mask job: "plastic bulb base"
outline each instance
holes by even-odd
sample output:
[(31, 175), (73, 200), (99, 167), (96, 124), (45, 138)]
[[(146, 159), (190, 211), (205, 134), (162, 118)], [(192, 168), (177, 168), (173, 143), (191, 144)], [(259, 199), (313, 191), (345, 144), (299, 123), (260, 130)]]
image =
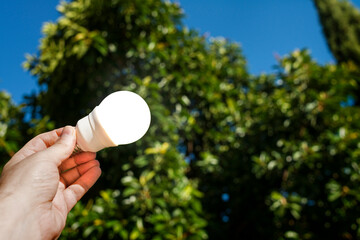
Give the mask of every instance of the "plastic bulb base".
[(76, 126), (77, 144), (77, 148), (80, 148), (82, 151), (97, 152), (105, 148), (110, 147), (117, 146), (109, 137), (100, 123), (97, 112), (98, 107), (95, 107), (91, 113), (83, 118), (79, 120)]

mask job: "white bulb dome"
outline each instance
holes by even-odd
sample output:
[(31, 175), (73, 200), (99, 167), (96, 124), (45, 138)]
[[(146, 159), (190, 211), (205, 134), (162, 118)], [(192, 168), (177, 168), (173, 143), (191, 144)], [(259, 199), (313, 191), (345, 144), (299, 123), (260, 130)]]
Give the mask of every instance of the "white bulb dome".
[(149, 108), (146, 102), (138, 95), (132, 92), (126, 91), (119, 91), (111, 94), (104, 99), (100, 104), (98, 108), (98, 117), (102, 126), (109, 137), (116, 145), (127, 144), (134, 142), (141, 138), (145, 134), (149, 127), (151, 117)]

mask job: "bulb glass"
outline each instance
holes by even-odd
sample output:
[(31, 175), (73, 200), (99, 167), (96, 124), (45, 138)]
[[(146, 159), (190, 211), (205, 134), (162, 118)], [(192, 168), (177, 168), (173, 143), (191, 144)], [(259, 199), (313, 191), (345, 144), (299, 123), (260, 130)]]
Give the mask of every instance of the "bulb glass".
[(119, 91), (111, 94), (104, 99), (100, 104), (97, 111), (99, 122), (106, 133), (115, 145), (128, 144), (136, 141), (142, 137), (145, 134), (149, 127), (151, 117), (149, 108), (146, 102), (138, 95), (132, 92), (126, 91)]

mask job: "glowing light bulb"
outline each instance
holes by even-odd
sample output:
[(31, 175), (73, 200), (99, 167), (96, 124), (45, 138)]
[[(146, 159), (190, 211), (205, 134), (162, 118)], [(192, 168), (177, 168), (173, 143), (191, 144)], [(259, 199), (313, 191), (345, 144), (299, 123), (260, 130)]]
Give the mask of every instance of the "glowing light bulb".
[(77, 148), (83, 151), (87, 151), (96, 152), (104, 148), (127, 144), (137, 141), (146, 133), (150, 125), (151, 117), (149, 108), (146, 102), (138, 95), (132, 92), (126, 91), (119, 91), (111, 94), (102, 101), (99, 106), (95, 107), (89, 115), (79, 120), (76, 126), (77, 142)]

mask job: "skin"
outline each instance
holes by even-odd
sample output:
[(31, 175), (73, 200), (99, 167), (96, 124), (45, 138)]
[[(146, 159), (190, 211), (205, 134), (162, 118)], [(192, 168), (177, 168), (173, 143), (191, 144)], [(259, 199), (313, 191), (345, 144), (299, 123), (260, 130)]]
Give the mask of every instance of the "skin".
[(75, 131), (74, 127), (66, 126), (66, 127), (39, 135), (28, 142), (22, 149), (18, 151), (4, 167), (0, 179), (0, 235), (2, 239), (57, 239), (64, 227), (68, 213), (81, 198), (93, 185), (101, 175), (99, 163), (95, 158), (96, 153), (85, 152), (72, 156), (76, 141)]

